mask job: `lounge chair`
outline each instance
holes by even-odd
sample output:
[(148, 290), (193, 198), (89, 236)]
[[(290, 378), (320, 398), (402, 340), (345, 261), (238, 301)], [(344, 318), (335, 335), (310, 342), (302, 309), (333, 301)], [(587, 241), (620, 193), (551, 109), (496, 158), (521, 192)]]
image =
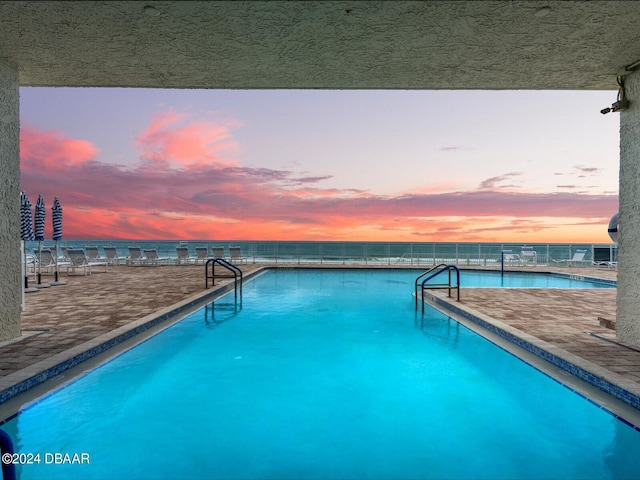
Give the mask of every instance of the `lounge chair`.
[(196, 259), (195, 263), (197, 264), (200, 263), (204, 264), (210, 259), (208, 247), (195, 247), (196, 253)]
[(573, 257), (570, 259), (557, 260), (553, 260), (554, 263), (564, 264), (569, 267), (574, 266), (582, 265), (584, 266), (593, 264), (590, 260), (585, 260), (585, 256), (588, 250), (586, 249), (577, 249), (574, 253)]
[(593, 265), (598, 268), (617, 269), (617, 261), (600, 261), (596, 262), (593, 262)]
[(241, 247), (229, 247), (230, 258), (230, 262), (233, 263), (247, 263), (247, 257), (242, 256), (241, 249)]
[(163, 265), (167, 265), (171, 259), (168, 257), (160, 257), (155, 249), (143, 249), (144, 253), (146, 257), (147, 264), (158, 266)]
[(218, 258), (225, 259), (224, 247), (212, 247), (212, 257), (214, 258)]
[(116, 247), (106, 246), (102, 248), (105, 250), (106, 259), (110, 264), (115, 265), (125, 264), (128, 258), (119, 256)]
[(177, 254), (176, 264), (180, 265), (184, 265), (195, 264), (197, 258), (189, 256), (189, 251), (188, 247), (184, 246), (176, 246)]
[(512, 252), (512, 250), (503, 250), (502, 252), (502, 256), (505, 265), (519, 265), (521, 264), (521, 260), (519, 255)]
[(35, 275), (37, 272), (37, 263), (38, 261), (36, 255), (35, 255), (31, 253), (25, 252), (25, 259), (26, 266), (25, 275), (33, 274), (35, 279)]
[(108, 258), (106, 257), (101, 256), (98, 247), (92, 246), (88, 246), (84, 248), (86, 253), (87, 258), (91, 261), (101, 262), (108, 261)]
[(66, 265), (68, 275), (76, 275), (76, 272), (81, 269), (84, 275), (91, 274), (94, 267), (104, 267), (104, 272), (107, 272), (108, 265), (108, 261), (91, 261), (82, 249), (68, 249), (68, 253), (71, 263)]
[(147, 265), (147, 258), (143, 254), (141, 247), (128, 247), (129, 252), (130, 256), (126, 259), (127, 265), (131, 266), (138, 265)]
[(68, 251), (69, 247), (61, 247), (62, 255), (62, 259), (67, 262), (70, 262), (70, 257), (69, 259)]
[(50, 249), (40, 249), (42, 250), (35, 249), (36, 271), (39, 271), (41, 273), (53, 273), (55, 269), (55, 259)]
[(520, 261), (522, 265), (528, 265), (537, 266), (537, 254), (533, 247), (529, 246), (523, 246), (521, 250), (520, 257)]

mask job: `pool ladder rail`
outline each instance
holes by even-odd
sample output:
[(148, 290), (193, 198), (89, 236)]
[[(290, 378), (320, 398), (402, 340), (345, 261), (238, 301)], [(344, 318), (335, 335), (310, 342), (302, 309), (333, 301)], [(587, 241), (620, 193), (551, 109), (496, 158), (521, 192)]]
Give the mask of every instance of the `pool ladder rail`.
[[(238, 296), (238, 284), (240, 288), (240, 294), (242, 294), (242, 287), (243, 275), (242, 270), (235, 265), (221, 258), (210, 258), (205, 265), (205, 288), (209, 289), (209, 280), (213, 280), (211, 286), (215, 285), (215, 278), (234, 278), (234, 291), (236, 300)], [(216, 263), (231, 273), (225, 274), (215, 274), (215, 268)], [(211, 274), (209, 274), (209, 265), (211, 265)]]
[[(415, 297), (416, 307), (417, 309), (419, 297), (422, 301), (422, 310), (424, 313), (424, 291), (428, 289), (448, 289), (448, 296), (451, 297), (451, 292), (454, 288), (457, 292), (457, 301), (460, 301), (460, 274), (459, 269), (454, 265), (440, 264), (433, 267), (416, 278), (415, 285)], [(427, 283), (432, 279), (446, 272), (448, 273), (448, 279), (447, 283)], [(455, 283), (452, 283), (452, 271), (455, 272)]]

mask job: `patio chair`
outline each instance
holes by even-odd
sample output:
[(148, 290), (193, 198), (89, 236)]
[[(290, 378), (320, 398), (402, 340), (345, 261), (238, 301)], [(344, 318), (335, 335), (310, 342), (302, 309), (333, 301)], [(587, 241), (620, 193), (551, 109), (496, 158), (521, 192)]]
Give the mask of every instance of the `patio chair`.
[(120, 257), (118, 253), (116, 248), (111, 246), (103, 247), (106, 257), (107, 262), (113, 265), (117, 265), (124, 264), (128, 261), (126, 257)]
[(147, 264), (147, 258), (143, 254), (141, 247), (128, 247), (129, 252), (129, 256), (126, 261), (127, 265), (132, 266), (139, 266)]
[(70, 257), (69, 259), (68, 251), (69, 247), (61, 247), (62, 257), (63, 260), (67, 262), (70, 262)]
[(520, 257), (521, 264), (526, 266), (527, 265), (537, 266), (537, 254), (533, 247), (529, 246), (523, 246), (521, 250)]
[(184, 265), (195, 264), (197, 257), (192, 257), (189, 255), (189, 251), (188, 247), (184, 246), (176, 246), (177, 254), (176, 265)]
[(66, 265), (67, 271), (67, 275), (77, 275), (77, 270), (82, 270), (82, 275), (92, 274), (92, 267), (104, 267), (104, 272), (107, 272), (108, 265), (108, 261), (91, 261), (82, 249), (68, 249), (68, 253), (71, 263)]
[(247, 257), (242, 256), (241, 249), (241, 247), (229, 247), (230, 258), (230, 262), (233, 263), (247, 263)]
[(195, 247), (196, 253), (196, 258), (195, 262), (196, 264), (200, 263), (205, 264), (211, 257), (209, 256), (209, 252), (208, 247)]
[(37, 272), (39, 267), (39, 273), (45, 273), (50, 274), (54, 272), (55, 266), (55, 259), (50, 249), (34, 249), (36, 262), (36, 270)]
[(224, 247), (212, 247), (212, 257), (214, 258), (218, 258), (225, 259)]
[(37, 258), (34, 254), (26, 252), (25, 253), (25, 260), (26, 266), (25, 275), (33, 274), (35, 279), (35, 275), (37, 272)]
[(569, 267), (582, 265), (584, 266), (593, 264), (590, 260), (585, 260), (585, 256), (588, 250), (586, 249), (576, 249), (572, 258), (571, 259), (553, 260), (553, 262), (560, 264), (564, 264)]
[(521, 264), (521, 260), (519, 255), (512, 252), (512, 250), (503, 250), (502, 252), (502, 256), (505, 265), (519, 265)]
[(572, 259), (568, 261), (568, 266), (577, 266), (581, 265), (585, 266), (587, 265), (591, 265), (591, 261), (584, 258), (588, 250), (586, 249), (577, 249)]
[(147, 263), (148, 264), (156, 266), (167, 265), (171, 259), (168, 257), (160, 257), (155, 249), (143, 249), (144, 253), (146, 257)]
[(108, 258), (101, 255), (97, 246), (89, 246), (85, 247), (86, 257), (91, 261), (108, 261)]
[(617, 269), (617, 261), (599, 261), (597, 262), (593, 262), (593, 265), (597, 268)]

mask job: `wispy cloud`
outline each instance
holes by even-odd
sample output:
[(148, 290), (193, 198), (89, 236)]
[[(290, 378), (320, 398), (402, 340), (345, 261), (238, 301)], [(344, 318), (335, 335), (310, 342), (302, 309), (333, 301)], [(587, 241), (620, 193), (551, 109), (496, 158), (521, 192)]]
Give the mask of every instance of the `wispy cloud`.
[(438, 151), (442, 151), (449, 152), (457, 151), (466, 150), (466, 148), (462, 146), (443, 146), (438, 149)]
[(512, 183), (503, 183), (506, 182), (510, 182), (514, 179), (524, 174), (521, 172), (512, 172), (497, 176), (491, 177), (481, 182), (478, 189), (483, 189), (510, 188), (515, 188), (519, 186)]
[(585, 176), (589, 175), (591, 176), (599, 174), (602, 170), (602, 168), (596, 167), (588, 167), (581, 165), (576, 165), (572, 167), (579, 172), (581, 176)]

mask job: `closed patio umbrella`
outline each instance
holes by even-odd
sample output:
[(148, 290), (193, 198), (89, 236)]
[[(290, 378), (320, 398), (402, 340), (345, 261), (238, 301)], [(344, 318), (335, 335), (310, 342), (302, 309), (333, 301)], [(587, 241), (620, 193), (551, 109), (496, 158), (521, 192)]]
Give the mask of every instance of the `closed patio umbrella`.
[(27, 263), (26, 246), (26, 242), (34, 239), (31, 208), (31, 204), (27, 196), (24, 192), (21, 192), (21, 208), (20, 212), (21, 216), (21, 240), (23, 241), (24, 259), (23, 257), (25, 274), (24, 281), (24, 290), (28, 292), (38, 291), (34, 288), (29, 288), (28, 283), (28, 276), (26, 273)]
[(61, 205), (58, 198), (55, 196), (54, 201), (52, 208), (52, 238), (55, 242), (55, 281), (50, 284), (55, 285), (63, 285), (67, 283), (58, 280), (58, 241), (62, 239), (62, 216), (63, 214)]
[[(42, 242), (44, 240), (44, 236), (46, 213), (44, 202), (42, 195), (39, 195), (34, 212), (34, 239), (38, 242), (39, 258), (41, 258)], [(39, 261), (38, 266), (38, 282), (36, 287), (41, 288), (50, 287), (50, 284), (41, 282), (41, 266)]]

